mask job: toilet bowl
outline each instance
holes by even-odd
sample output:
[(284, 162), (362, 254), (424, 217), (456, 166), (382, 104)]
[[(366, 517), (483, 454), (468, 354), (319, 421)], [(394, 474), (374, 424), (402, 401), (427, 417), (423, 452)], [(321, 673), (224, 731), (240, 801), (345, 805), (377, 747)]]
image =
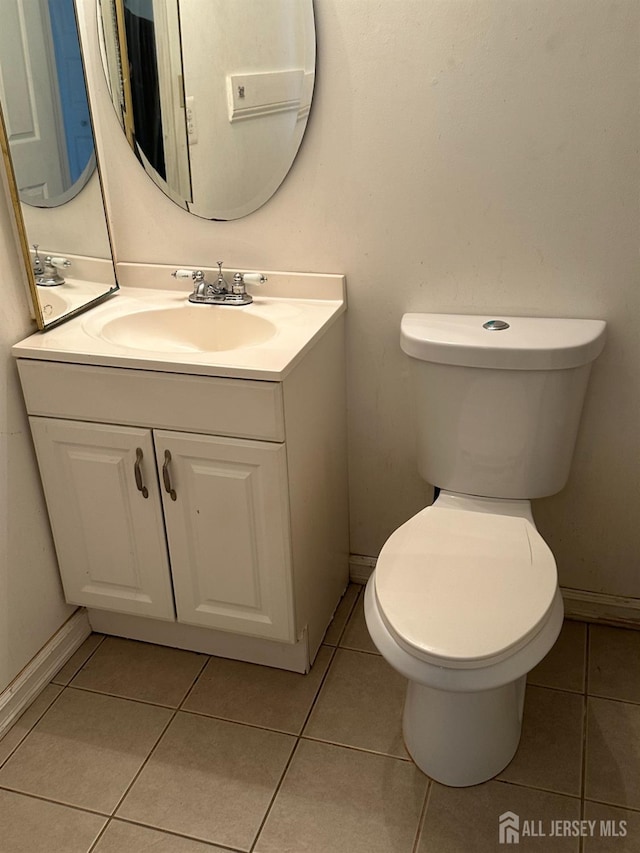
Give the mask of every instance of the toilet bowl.
[(554, 557), (534, 525), (528, 501), (503, 501), (442, 492), (436, 502), (400, 527), (385, 544), (365, 592), (365, 616), (372, 639), (386, 660), (409, 680), (402, 728), (407, 749), (417, 765), (432, 778), (451, 786), (473, 785), (496, 776), (512, 759), (520, 738), (526, 674), (549, 652), (562, 626), (563, 612)]
[(550, 651), (561, 629), (564, 612), (554, 556), (535, 527), (529, 500), (559, 492), (567, 481), (591, 366), (604, 346), (604, 321), (508, 317), (499, 320), (463, 315), (409, 314), (402, 317), (401, 348), (411, 359), (417, 418), (417, 463), (422, 476), (442, 489), (436, 501), (395, 530), (383, 547), (365, 593), (365, 619), (374, 644), (389, 663), (409, 680), (402, 723), (406, 747), (419, 768), (437, 781), (456, 787), (478, 784), (495, 776), (511, 761), (520, 740), (527, 673)]

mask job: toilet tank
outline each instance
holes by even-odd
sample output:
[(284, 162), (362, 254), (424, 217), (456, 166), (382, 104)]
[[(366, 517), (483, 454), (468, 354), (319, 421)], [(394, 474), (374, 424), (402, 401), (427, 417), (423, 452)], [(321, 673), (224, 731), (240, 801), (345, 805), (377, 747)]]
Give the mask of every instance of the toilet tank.
[(528, 499), (551, 495), (561, 490), (567, 482), (591, 365), (603, 349), (606, 323), (598, 320), (503, 317), (498, 321), (486, 316), (437, 314), (404, 314), (401, 325), (401, 347), (411, 359), (412, 379), (416, 405), (418, 465), (421, 474), (427, 482), (447, 490), (486, 497)]

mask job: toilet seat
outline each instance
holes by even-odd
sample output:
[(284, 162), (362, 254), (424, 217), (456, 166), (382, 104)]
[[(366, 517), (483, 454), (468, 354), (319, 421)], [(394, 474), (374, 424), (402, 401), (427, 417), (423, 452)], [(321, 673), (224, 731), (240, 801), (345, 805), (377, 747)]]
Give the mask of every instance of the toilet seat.
[(378, 559), (375, 574), (375, 594), (380, 615), (389, 633), (404, 650), (415, 657), (440, 667), (469, 669), (489, 666), (513, 654), (538, 633), (550, 615), (558, 587), (554, 556), (536, 529), (531, 516), (529, 502), (479, 498), (443, 492), (434, 505), (420, 512), (395, 531), (386, 543)]

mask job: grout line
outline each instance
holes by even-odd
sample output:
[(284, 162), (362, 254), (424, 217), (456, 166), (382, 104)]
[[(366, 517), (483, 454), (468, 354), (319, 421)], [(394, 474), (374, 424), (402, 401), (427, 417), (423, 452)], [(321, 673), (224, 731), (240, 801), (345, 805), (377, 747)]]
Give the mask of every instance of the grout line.
[(625, 705), (637, 708), (640, 704), (640, 702), (608, 696), (603, 696), (596, 694), (589, 694), (584, 698), (591, 699), (595, 699), (600, 701), (611, 702)]
[[(560, 796), (580, 801), (580, 795), (568, 793), (564, 791), (559, 791), (549, 788), (542, 787), (494, 777), (486, 782), (496, 782), (500, 784), (512, 785), (517, 787), (540, 792), (549, 793)], [(487, 783), (479, 783), (483, 785)]]
[(228, 723), (232, 725), (237, 725), (259, 730), (260, 731), (265, 731), (296, 738), (301, 736), (296, 732), (266, 726), (217, 715), (209, 714), (202, 711), (197, 711), (185, 708), (178, 708), (175, 712), (192, 716), (201, 717), (204, 719), (214, 720)]
[[(338, 635), (334, 648), (337, 648), (345, 632), (349, 622), (354, 612), (364, 587), (362, 587), (357, 593), (351, 606), (345, 618), (343, 626)], [(343, 600), (349, 588), (352, 585), (350, 581), (338, 606), (339, 607)], [(324, 638), (322, 642), (326, 644)], [(335, 612), (334, 617), (335, 619)]]
[(590, 627), (587, 623), (586, 633), (586, 637), (584, 657), (584, 664), (585, 668), (584, 675), (584, 694), (589, 696), (590, 678), (590, 664), (591, 642), (591, 632)]
[[(49, 682), (59, 686), (66, 687), (70, 686), (71, 682), (78, 674), (90, 661), (99, 649), (106, 639), (106, 635), (102, 633), (101, 638), (92, 651), (78, 667), (73, 673), (67, 682), (56, 682), (55, 680), (57, 672)], [(92, 632), (91, 636), (97, 632)], [(64, 668), (65, 664), (61, 669)]]
[(108, 818), (95, 839), (87, 851), (87, 853), (92, 853), (104, 835), (107, 829), (110, 824), (112, 819)]
[(207, 846), (214, 847), (222, 853), (247, 853), (247, 851), (233, 846), (222, 846), (213, 841), (197, 836), (190, 836), (176, 831), (163, 828), (156, 825), (148, 824), (136, 819), (117, 816), (115, 816), (109, 820), (114, 821), (130, 825), (152, 830), (162, 835), (183, 839), (198, 843)]
[(417, 853), (419, 848), (426, 821), (426, 816), (434, 784), (433, 780), (428, 778), (428, 782), (422, 807), (416, 830), (412, 849), (412, 853)]
[(581, 776), (581, 819), (584, 819), (584, 801), (586, 786), (587, 751), (588, 747), (587, 743), (588, 735), (588, 677), (590, 661), (590, 631), (587, 627), (587, 639), (585, 651), (585, 689), (583, 703), (582, 757)]
[(342, 645), (338, 648), (348, 651), (353, 651), (364, 654), (367, 654), (371, 656), (380, 658), (382, 656), (379, 652), (358, 648), (347, 646), (342, 646)]
[(321, 693), (326, 682), (337, 653), (337, 647), (326, 646), (330, 649), (330, 657), (324, 674), (319, 684), (314, 697), (300, 729), (298, 733), (298, 737), (301, 737), (307, 725), (313, 711), (319, 699)]
[(623, 805), (589, 797), (590, 798), (586, 798), (585, 803), (590, 803), (597, 804), (628, 811), (635, 813), (640, 813), (640, 806), (635, 807), (628, 805)]
[(529, 687), (538, 688), (557, 692), (575, 696), (584, 696), (584, 689), (576, 690), (572, 690), (551, 685), (547, 685), (536, 683), (530, 682), (527, 680), (526, 684), (528, 688)]
[(179, 706), (167, 705), (159, 703), (124, 695), (82, 686), (69, 684), (65, 689), (89, 693), (95, 695), (105, 696), (125, 701), (129, 701), (149, 707), (161, 708), (165, 710), (175, 711), (179, 710)]
[(217, 657), (212, 655), (206, 655), (202, 666), (194, 678), (190, 686), (185, 693), (185, 694), (179, 704), (177, 710), (182, 710), (183, 706), (185, 702), (189, 697), (196, 685), (199, 681), (205, 669), (213, 657)]
[[(584, 658), (584, 681), (583, 704), (582, 729), (581, 781), (580, 794), (580, 821), (584, 820), (585, 814), (585, 801), (587, 750), (588, 710), (588, 690), (589, 676), (591, 632), (587, 624)], [(580, 835), (579, 842), (579, 853), (583, 853), (584, 849), (584, 838)]]
[(89, 807), (81, 806), (60, 800), (56, 800), (46, 796), (32, 792), (27, 792), (4, 784), (0, 784), (0, 789), (25, 796), (34, 799), (72, 809), (79, 812), (86, 813), (102, 817), (108, 820), (112, 815)]
[[(37, 718), (15, 745), (10, 751), (4, 759), (0, 760), (0, 769), (4, 766), (15, 753), (19, 747), (23, 744), (25, 740), (33, 731), (36, 726), (56, 703), (66, 688), (58, 683), (52, 686), (60, 688), (59, 693)], [(4, 737), (11, 732), (22, 717), (29, 709), (33, 703), (31, 703), (20, 716), (6, 733)], [(3, 742), (0, 739), (0, 744)]]
[(279, 793), (294, 757), (298, 750), (302, 738), (298, 737), (294, 745), (270, 800), (262, 820), (257, 830), (249, 849), (251, 853), (253, 852), (258, 841), (261, 833), (271, 812), (272, 808)]
[(178, 709), (175, 709), (164, 726), (149, 752), (131, 781), (124, 791), (111, 813), (111, 816), (115, 816), (117, 811), (120, 807), (147, 764), (152, 755), (178, 713)]
[(300, 739), (317, 743), (321, 743), (361, 753), (369, 754), (409, 763), (415, 764), (409, 755), (405, 757), (353, 745), (302, 734)]

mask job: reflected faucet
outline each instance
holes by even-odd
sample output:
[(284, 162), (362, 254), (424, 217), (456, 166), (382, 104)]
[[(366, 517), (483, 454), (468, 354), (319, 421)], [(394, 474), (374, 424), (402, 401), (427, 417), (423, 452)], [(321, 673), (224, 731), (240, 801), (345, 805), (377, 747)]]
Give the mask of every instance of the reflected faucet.
[(46, 256), (43, 262), (38, 252), (38, 244), (33, 244), (35, 255), (33, 261), (33, 271), (36, 285), (43, 286), (56, 286), (64, 284), (65, 280), (58, 270), (61, 268), (67, 268), (71, 266), (71, 262), (64, 257), (50, 256)]

